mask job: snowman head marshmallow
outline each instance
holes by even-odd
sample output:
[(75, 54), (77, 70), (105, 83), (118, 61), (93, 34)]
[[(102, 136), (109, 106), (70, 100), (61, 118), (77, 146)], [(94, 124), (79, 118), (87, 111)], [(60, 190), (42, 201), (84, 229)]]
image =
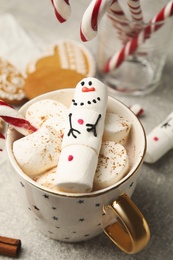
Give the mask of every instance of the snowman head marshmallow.
[(99, 112), (103, 110), (103, 106), (104, 108), (107, 104), (107, 87), (101, 82), (97, 79), (92, 77), (88, 77), (83, 79), (77, 84), (72, 102), (70, 109), (88, 109), (93, 110)]

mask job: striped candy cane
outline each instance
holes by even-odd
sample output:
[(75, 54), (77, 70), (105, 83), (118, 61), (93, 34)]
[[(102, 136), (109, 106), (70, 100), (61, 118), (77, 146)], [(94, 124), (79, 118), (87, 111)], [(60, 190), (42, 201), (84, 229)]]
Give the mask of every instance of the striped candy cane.
[(112, 24), (116, 29), (117, 31), (117, 36), (118, 34), (120, 41), (121, 39), (122, 44), (125, 44), (129, 39), (135, 35), (137, 31), (136, 32), (136, 27), (134, 28), (130, 25), (129, 21), (119, 3), (118, 0), (115, 0), (114, 2), (109, 9), (107, 14), (109, 19), (111, 20)]
[(128, 0), (127, 3), (129, 7), (131, 14), (133, 20), (137, 22), (142, 22), (143, 20), (142, 9), (141, 11), (140, 1), (138, 0)]
[(139, 46), (143, 43), (156, 31), (164, 24), (160, 23), (169, 17), (171, 17), (173, 14), (173, 1), (171, 0), (155, 17), (151, 20), (148, 26), (147, 26), (134, 37), (134, 38), (127, 42), (121, 50), (117, 52), (109, 59), (104, 68), (104, 72), (107, 73), (119, 67), (126, 58), (130, 55), (134, 53)]
[(69, 2), (69, 0), (51, 0), (52, 4), (54, 8), (55, 14), (58, 20), (62, 23), (66, 21), (69, 17), (71, 13), (71, 8)]
[(114, 0), (92, 0), (92, 1), (86, 10), (83, 16), (80, 28), (80, 33), (82, 41), (88, 41), (92, 39), (96, 36), (98, 29), (98, 25), (100, 21), (104, 15), (110, 7), (114, 2)]
[(136, 104), (134, 104), (129, 107), (137, 117), (142, 116), (144, 113), (144, 109), (140, 106), (142, 105)]
[(20, 133), (24, 135), (27, 135), (32, 133), (36, 131), (37, 129), (33, 126), (31, 125), (29, 121), (28, 121), (17, 111), (11, 106), (9, 105), (5, 102), (1, 100), (0, 101), (0, 116), (4, 121), (13, 126), (14, 129)]

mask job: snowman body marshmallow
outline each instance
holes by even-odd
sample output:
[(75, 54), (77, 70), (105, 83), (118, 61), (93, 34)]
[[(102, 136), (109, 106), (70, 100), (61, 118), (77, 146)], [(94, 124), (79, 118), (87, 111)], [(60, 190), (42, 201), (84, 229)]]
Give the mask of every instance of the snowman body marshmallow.
[(62, 144), (62, 148), (56, 174), (55, 185), (58, 189), (67, 192), (89, 192), (92, 190), (94, 177), (98, 161), (98, 156), (100, 151), (102, 140), (108, 98), (107, 87), (101, 82), (95, 78), (89, 77), (84, 79), (77, 84), (72, 102), (69, 111), (68, 117), (65, 125), (65, 129)]

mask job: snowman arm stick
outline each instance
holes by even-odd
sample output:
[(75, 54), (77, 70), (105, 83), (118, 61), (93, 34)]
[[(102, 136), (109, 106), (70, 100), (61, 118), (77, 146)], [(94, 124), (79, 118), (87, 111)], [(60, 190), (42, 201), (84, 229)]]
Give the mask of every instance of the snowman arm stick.
[(95, 137), (97, 137), (96, 127), (100, 118), (101, 118), (101, 114), (99, 114), (97, 119), (95, 123), (96, 124), (89, 124), (89, 123), (85, 125), (88, 127), (87, 130), (88, 132), (93, 131)]
[(71, 133), (73, 137), (76, 138), (78, 137), (73, 133), (76, 132), (79, 134), (81, 133), (76, 129), (75, 130), (72, 126), (72, 119), (71, 121), (72, 117), (72, 113), (69, 114), (69, 119), (70, 129), (67, 135), (70, 136)]
[(162, 128), (166, 128), (172, 126), (168, 123), (173, 120), (172, 119), (172, 118), (171, 118), (160, 127)]

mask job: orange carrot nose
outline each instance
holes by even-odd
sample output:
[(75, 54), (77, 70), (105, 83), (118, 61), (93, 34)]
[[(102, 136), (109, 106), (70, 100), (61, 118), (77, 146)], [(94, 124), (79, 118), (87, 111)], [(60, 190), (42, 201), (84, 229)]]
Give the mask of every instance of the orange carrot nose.
[(89, 88), (87, 87), (83, 87), (82, 90), (82, 92), (91, 92), (95, 91), (95, 88), (93, 87)]

